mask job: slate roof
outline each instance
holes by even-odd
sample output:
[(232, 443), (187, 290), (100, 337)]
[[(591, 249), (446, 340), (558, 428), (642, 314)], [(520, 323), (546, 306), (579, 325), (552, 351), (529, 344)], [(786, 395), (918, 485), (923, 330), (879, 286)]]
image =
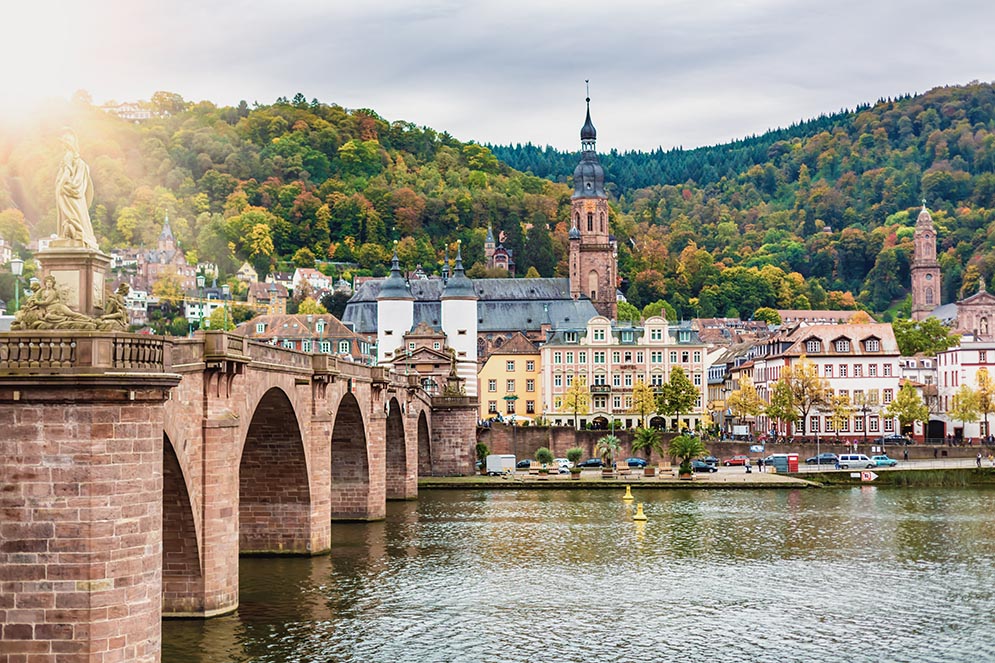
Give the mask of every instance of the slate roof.
[[(598, 313), (588, 298), (573, 300), (570, 295), (569, 278), (541, 278), (525, 279), (503, 278), (499, 279), (470, 279), (477, 298), (478, 331), (483, 333), (513, 330), (539, 330), (542, 325), (582, 327)], [(377, 329), (376, 298), (385, 279), (371, 279), (360, 284), (344, 310), (343, 321), (351, 322), (359, 333), (375, 333)], [(413, 326), (423, 322), (437, 329), (441, 327), (441, 302), (444, 284), (440, 278), (411, 280), (409, 292), (415, 298)]]

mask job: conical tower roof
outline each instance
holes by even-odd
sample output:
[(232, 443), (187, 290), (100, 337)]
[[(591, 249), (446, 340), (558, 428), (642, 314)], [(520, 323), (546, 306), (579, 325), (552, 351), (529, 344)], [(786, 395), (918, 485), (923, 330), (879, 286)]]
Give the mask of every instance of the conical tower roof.
[(406, 282), (401, 273), (398, 256), (395, 248), (392, 260), (391, 272), (388, 278), (382, 283), (377, 299), (380, 300), (390, 299), (399, 300), (414, 300)]
[(477, 298), (472, 282), (465, 274), (461, 254), (461, 246), (458, 246), (453, 273), (446, 283), (442, 296), (442, 300), (459, 298), (460, 299)]

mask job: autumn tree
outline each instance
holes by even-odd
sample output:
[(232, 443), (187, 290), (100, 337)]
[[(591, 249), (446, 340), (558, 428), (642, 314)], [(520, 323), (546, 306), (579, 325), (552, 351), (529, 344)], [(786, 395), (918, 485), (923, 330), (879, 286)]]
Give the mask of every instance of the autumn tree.
[(894, 400), (885, 407), (884, 411), (887, 416), (899, 418), (900, 427), (904, 430), (907, 426), (912, 425), (915, 421), (928, 422), (929, 411), (920, 394), (912, 382), (906, 381), (902, 386)]
[(951, 404), (948, 413), (950, 417), (957, 421), (961, 422), (964, 428), (967, 423), (976, 421), (979, 413), (979, 401), (978, 396), (974, 389), (967, 383), (963, 383), (951, 399)]
[(992, 411), (995, 411), (995, 382), (985, 367), (977, 369), (976, 380), (977, 387), (976, 391), (979, 413), (983, 415), (984, 425), (984, 435), (989, 435), (991, 432), (988, 416)]
[(849, 422), (850, 418), (856, 410), (855, 406), (851, 401), (848, 394), (839, 394), (829, 397), (830, 417), (837, 438), (845, 423)]
[(311, 297), (307, 297), (301, 301), (298, 308), (298, 314), (306, 314), (310, 315), (327, 314), (328, 312), (326, 308), (321, 304), (315, 301), (315, 299)]
[(562, 405), (562, 411), (574, 414), (575, 428), (579, 426), (578, 419), (579, 415), (587, 415), (590, 410), (590, 394), (584, 376), (578, 375), (571, 385), (567, 389), (563, 396)]
[(780, 314), (775, 309), (768, 307), (760, 307), (754, 311), (753, 318), (755, 320), (767, 322), (770, 325), (780, 325), (782, 321)]
[(743, 375), (740, 380), (740, 384), (739, 388), (728, 395), (726, 403), (728, 408), (732, 411), (733, 415), (740, 419), (741, 421), (749, 417), (755, 417), (764, 411), (764, 403), (757, 392), (752, 380), (748, 375)]
[(647, 417), (657, 411), (657, 400), (656, 395), (651, 388), (641, 380), (637, 380), (633, 388), (632, 395), (632, 406), (628, 411), (629, 414), (635, 414), (639, 416), (643, 428), (647, 425), (646, 421)]
[(668, 382), (661, 387), (657, 395), (657, 411), (669, 416), (676, 415), (678, 422), (677, 429), (681, 428), (680, 419), (682, 414), (691, 411), (697, 403), (700, 396), (700, 391), (691, 381), (681, 367), (673, 367)]
[(782, 370), (782, 376), (778, 382), (784, 382), (791, 394), (791, 401), (798, 414), (796, 420), (801, 423), (801, 431), (804, 436), (808, 431), (809, 415), (813, 411), (827, 406), (829, 402), (827, 394), (828, 382), (818, 376), (818, 367), (803, 355), (796, 364), (787, 366)]
[(773, 385), (770, 398), (770, 402), (765, 406), (764, 411), (768, 418), (777, 421), (794, 424), (798, 421), (798, 410), (795, 403), (794, 394), (789, 384), (783, 380), (778, 380)]

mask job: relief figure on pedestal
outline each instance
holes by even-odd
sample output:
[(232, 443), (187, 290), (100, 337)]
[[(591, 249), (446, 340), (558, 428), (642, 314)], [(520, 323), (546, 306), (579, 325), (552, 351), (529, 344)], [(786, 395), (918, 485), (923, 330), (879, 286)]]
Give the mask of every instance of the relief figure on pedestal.
[(128, 331), (128, 318), (126, 304), (125, 300), (130, 291), (130, 286), (126, 283), (121, 283), (115, 293), (108, 295), (104, 309), (104, 314), (100, 317), (99, 326), (100, 330), (105, 331)]
[(90, 248), (98, 248), (88, 211), (93, 198), (93, 187), (88, 167), (81, 157), (76, 136), (71, 130), (65, 129), (60, 139), (66, 150), (57, 175), (55, 190), (58, 216), (57, 236)]

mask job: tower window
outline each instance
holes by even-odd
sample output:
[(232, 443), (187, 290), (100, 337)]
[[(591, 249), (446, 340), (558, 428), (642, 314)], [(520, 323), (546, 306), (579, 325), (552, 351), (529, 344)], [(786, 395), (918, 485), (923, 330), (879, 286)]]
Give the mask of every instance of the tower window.
[(928, 286), (925, 290), (925, 304), (933, 304), (934, 296), (933, 288)]
[(593, 232), (593, 223), (594, 215), (592, 212), (588, 212), (587, 219), (587, 230)]
[(605, 217), (604, 212), (600, 212), (600, 232), (605, 232)]

